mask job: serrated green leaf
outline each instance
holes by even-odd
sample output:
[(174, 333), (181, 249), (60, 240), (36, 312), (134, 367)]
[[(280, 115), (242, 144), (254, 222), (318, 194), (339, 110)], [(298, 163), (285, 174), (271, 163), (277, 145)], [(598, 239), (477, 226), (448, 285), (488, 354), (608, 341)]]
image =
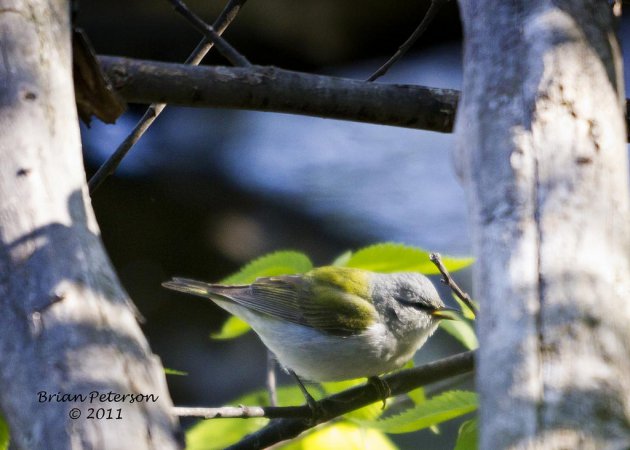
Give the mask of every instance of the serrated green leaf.
[[(452, 296), (456, 301), (460, 307), (462, 314), (466, 319), (475, 320), (476, 317), (474, 313), (457, 295), (453, 294), (452, 295)], [(479, 310), (479, 306), (477, 302), (473, 301), (472, 301), (474, 306)]]
[(251, 328), (246, 322), (239, 318), (235, 316), (230, 316), (225, 322), (219, 332), (213, 333), (209, 336), (213, 339), (218, 340), (226, 340), (235, 338), (240, 336), (251, 330)]
[(0, 450), (8, 450), (10, 441), (10, 436), (8, 424), (5, 421), (1, 415), (0, 417)]
[(342, 266), (340, 267), (346, 266), (348, 261), (349, 261), (352, 256), (353, 252), (349, 250), (348, 250), (337, 257), (331, 264), (333, 266)]
[[(414, 271), (429, 275), (434, 274), (439, 274), (439, 269), (429, 260), (430, 253), (420, 248), (408, 246), (396, 243), (382, 243), (366, 247), (355, 252), (346, 263), (346, 267), (354, 267), (379, 272), (387, 273), (403, 271)], [(475, 260), (472, 258), (459, 258), (442, 256), (442, 261), (446, 268), (451, 272), (459, 270), (470, 265)]]
[(430, 399), (416, 406), (397, 415), (376, 421), (357, 421), (363, 426), (380, 430), (384, 432), (393, 434), (413, 432), (454, 418), (471, 412), (477, 409), (477, 394), (467, 391), (449, 391)]
[(296, 440), (281, 446), (280, 449), (285, 450), (396, 450), (397, 446), (385, 435), (381, 432), (376, 430), (366, 430), (347, 422), (340, 422), (317, 429)]
[(167, 375), (183, 376), (187, 376), (188, 374), (187, 372), (174, 369), (166, 368), (164, 368), (164, 373)]
[(469, 350), (473, 350), (479, 347), (479, 345), (475, 331), (472, 325), (468, 321), (462, 320), (441, 320), (439, 326), (444, 330), (460, 342), (463, 346)]
[(424, 388), (417, 388), (407, 393), (407, 396), (412, 400), (415, 405), (418, 405), (423, 403), (426, 401), (426, 397)]
[(478, 446), (478, 435), (477, 418), (473, 418), (473, 419), (466, 421), (460, 426), (456, 443), (454, 450), (477, 450)]
[(236, 273), (222, 280), (222, 284), (247, 284), (252, 283), (257, 277), (266, 277), (279, 275), (305, 273), (313, 268), (312, 264), (309, 258), (303, 253), (292, 251), (279, 251), (262, 256), (249, 263)]

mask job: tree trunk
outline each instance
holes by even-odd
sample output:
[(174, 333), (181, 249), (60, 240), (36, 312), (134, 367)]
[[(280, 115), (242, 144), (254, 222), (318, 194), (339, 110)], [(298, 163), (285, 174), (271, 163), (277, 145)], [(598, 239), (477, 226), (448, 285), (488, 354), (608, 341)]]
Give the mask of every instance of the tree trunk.
[[(65, 448), (114, 449), (179, 448), (177, 423), (170, 413), (171, 403), (159, 360), (152, 353), (137, 323), (133, 307), (118, 281), (105, 254), (87, 194), (72, 80), (69, 10), (68, 0), (0, 0), (0, 392), (0, 412), (9, 424), (13, 447), (26, 449)], [(115, 398), (113, 394), (151, 394), (155, 397), (132, 403), (130, 398)], [(73, 402), (63, 394), (87, 396), (82, 400)], [(89, 398), (94, 391), (107, 398)], [(97, 408), (105, 408), (103, 414), (113, 420), (102, 418)], [(92, 407), (96, 419), (88, 419)]]
[(460, 0), (465, 32), (464, 90), (456, 123), (459, 168), (468, 193), (476, 256), (475, 293), (481, 304), (479, 325), (480, 353), (477, 368), (477, 383), (481, 396), (481, 449), (519, 448), (627, 448), (630, 441), (630, 283), (628, 232), (628, 165), (625, 135), (622, 70), (618, 45), (613, 30), (613, 18), (606, 1), (595, 0), (544, 1), (540, 0)]

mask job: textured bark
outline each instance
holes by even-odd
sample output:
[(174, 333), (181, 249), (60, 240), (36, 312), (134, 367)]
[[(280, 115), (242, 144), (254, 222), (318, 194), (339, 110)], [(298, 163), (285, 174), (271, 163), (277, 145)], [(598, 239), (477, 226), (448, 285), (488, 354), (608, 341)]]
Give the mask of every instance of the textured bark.
[(368, 83), (364, 81), (302, 73), (270, 67), (253, 66), (249, 68), (212, 67), (204, 66), (196, 67), (180, 64), (165, 63), (99, 55), (100, 63), (114, 86), (128, 102), (147, 103), (156, 102), (199, 107), (215, 107), (282, 112), (430, 130), (440, 132), (452, 132), (458, 94), (455, 90), (396, 84)]
[(630, 311), (628, 221), (628, 167), (620, 55), (608, 2), (593, 0), (544, 1), (459, 0), (465, 29), (464, 89), (456, 124), (459, 168), (468, 190), (476, 256), (475, 293), (481, 304), (477, 382), (481, 397), (481, 449), (517, 448), (627, 448), (630, 441)]
[[(13, 448), (29, 449), (58, 448), (120, 449), (175, 448), (179, 447), (177, 422), (170, 414), (171, 403), (159, 361), (152, 353), (138, 326), (132, 304), (120, 286), (103, 249), (94, 216), (89, 203), (81, 157), (79, 130), (73, 94), (69, 15), (69, 6), (66, 0), (0, 0), (0, 222), (0, 412), (9, 424)], [(54, 394), (88, 395), (94, 391), (104, 394), (154, 394), (157, 402), (103, 401), (62, 402), (60, 396), (44, 402), (41, 393)], [(121, 420), (88, 420), (89, 408), (101, 408), (120, 411)], [(78, 408), (82, 418), (70, 419), (71, 408)]]

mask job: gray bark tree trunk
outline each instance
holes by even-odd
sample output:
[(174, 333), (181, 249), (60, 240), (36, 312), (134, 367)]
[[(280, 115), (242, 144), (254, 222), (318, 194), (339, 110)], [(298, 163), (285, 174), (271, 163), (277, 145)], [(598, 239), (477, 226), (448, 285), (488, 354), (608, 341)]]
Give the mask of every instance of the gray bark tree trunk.
[[(177, 421), (171, 415), (171, 403), (159, 360), (152, 353), (137, 323), (133, 307), (118, 281), (103, 249), (87, 193), (73, 89), (68, 0), (0, 0), (0, 395), (0, 413), (9, 424), (13, 447), (26, 449), (65, 448), (113, 449), (176, 448), (180, 446)], [(55, 394), (88, 395), (95, 391), (101, 394), (153, 394), (158, 400), (132, 403), (111, 397), (64, 403)], [(120, 420), (88, 420), (89, 408), (112, 409), (114, 417), (121, 416)]]
[(630, 435), (630, 306), (628, 162), (625, 135), (622, 66), (608, 2), (599, 0), (459, 0), (465, 29), (464, 87), (456, 124), (459, 166), (468, 194), (476, 257), (475, 294), (482, 304), (479, 323), (480, 350), (476, 381), (481, 395), (481, 449), (521, 448), (628, 448)]

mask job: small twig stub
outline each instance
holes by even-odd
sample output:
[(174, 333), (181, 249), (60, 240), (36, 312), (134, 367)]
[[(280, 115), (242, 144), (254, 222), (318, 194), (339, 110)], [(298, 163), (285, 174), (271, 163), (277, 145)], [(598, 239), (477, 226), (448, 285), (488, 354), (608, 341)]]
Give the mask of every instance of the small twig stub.
[(477, 316), (478, 314), (478, 309), (468, 294), (461, 289), (453, 279), (441, 260), (441, 257), (439, 253), (430, 253), (430, 259), (436, 266), (442, 275), (444, 277), (440, 280), (448, 286), (459, 299)]

